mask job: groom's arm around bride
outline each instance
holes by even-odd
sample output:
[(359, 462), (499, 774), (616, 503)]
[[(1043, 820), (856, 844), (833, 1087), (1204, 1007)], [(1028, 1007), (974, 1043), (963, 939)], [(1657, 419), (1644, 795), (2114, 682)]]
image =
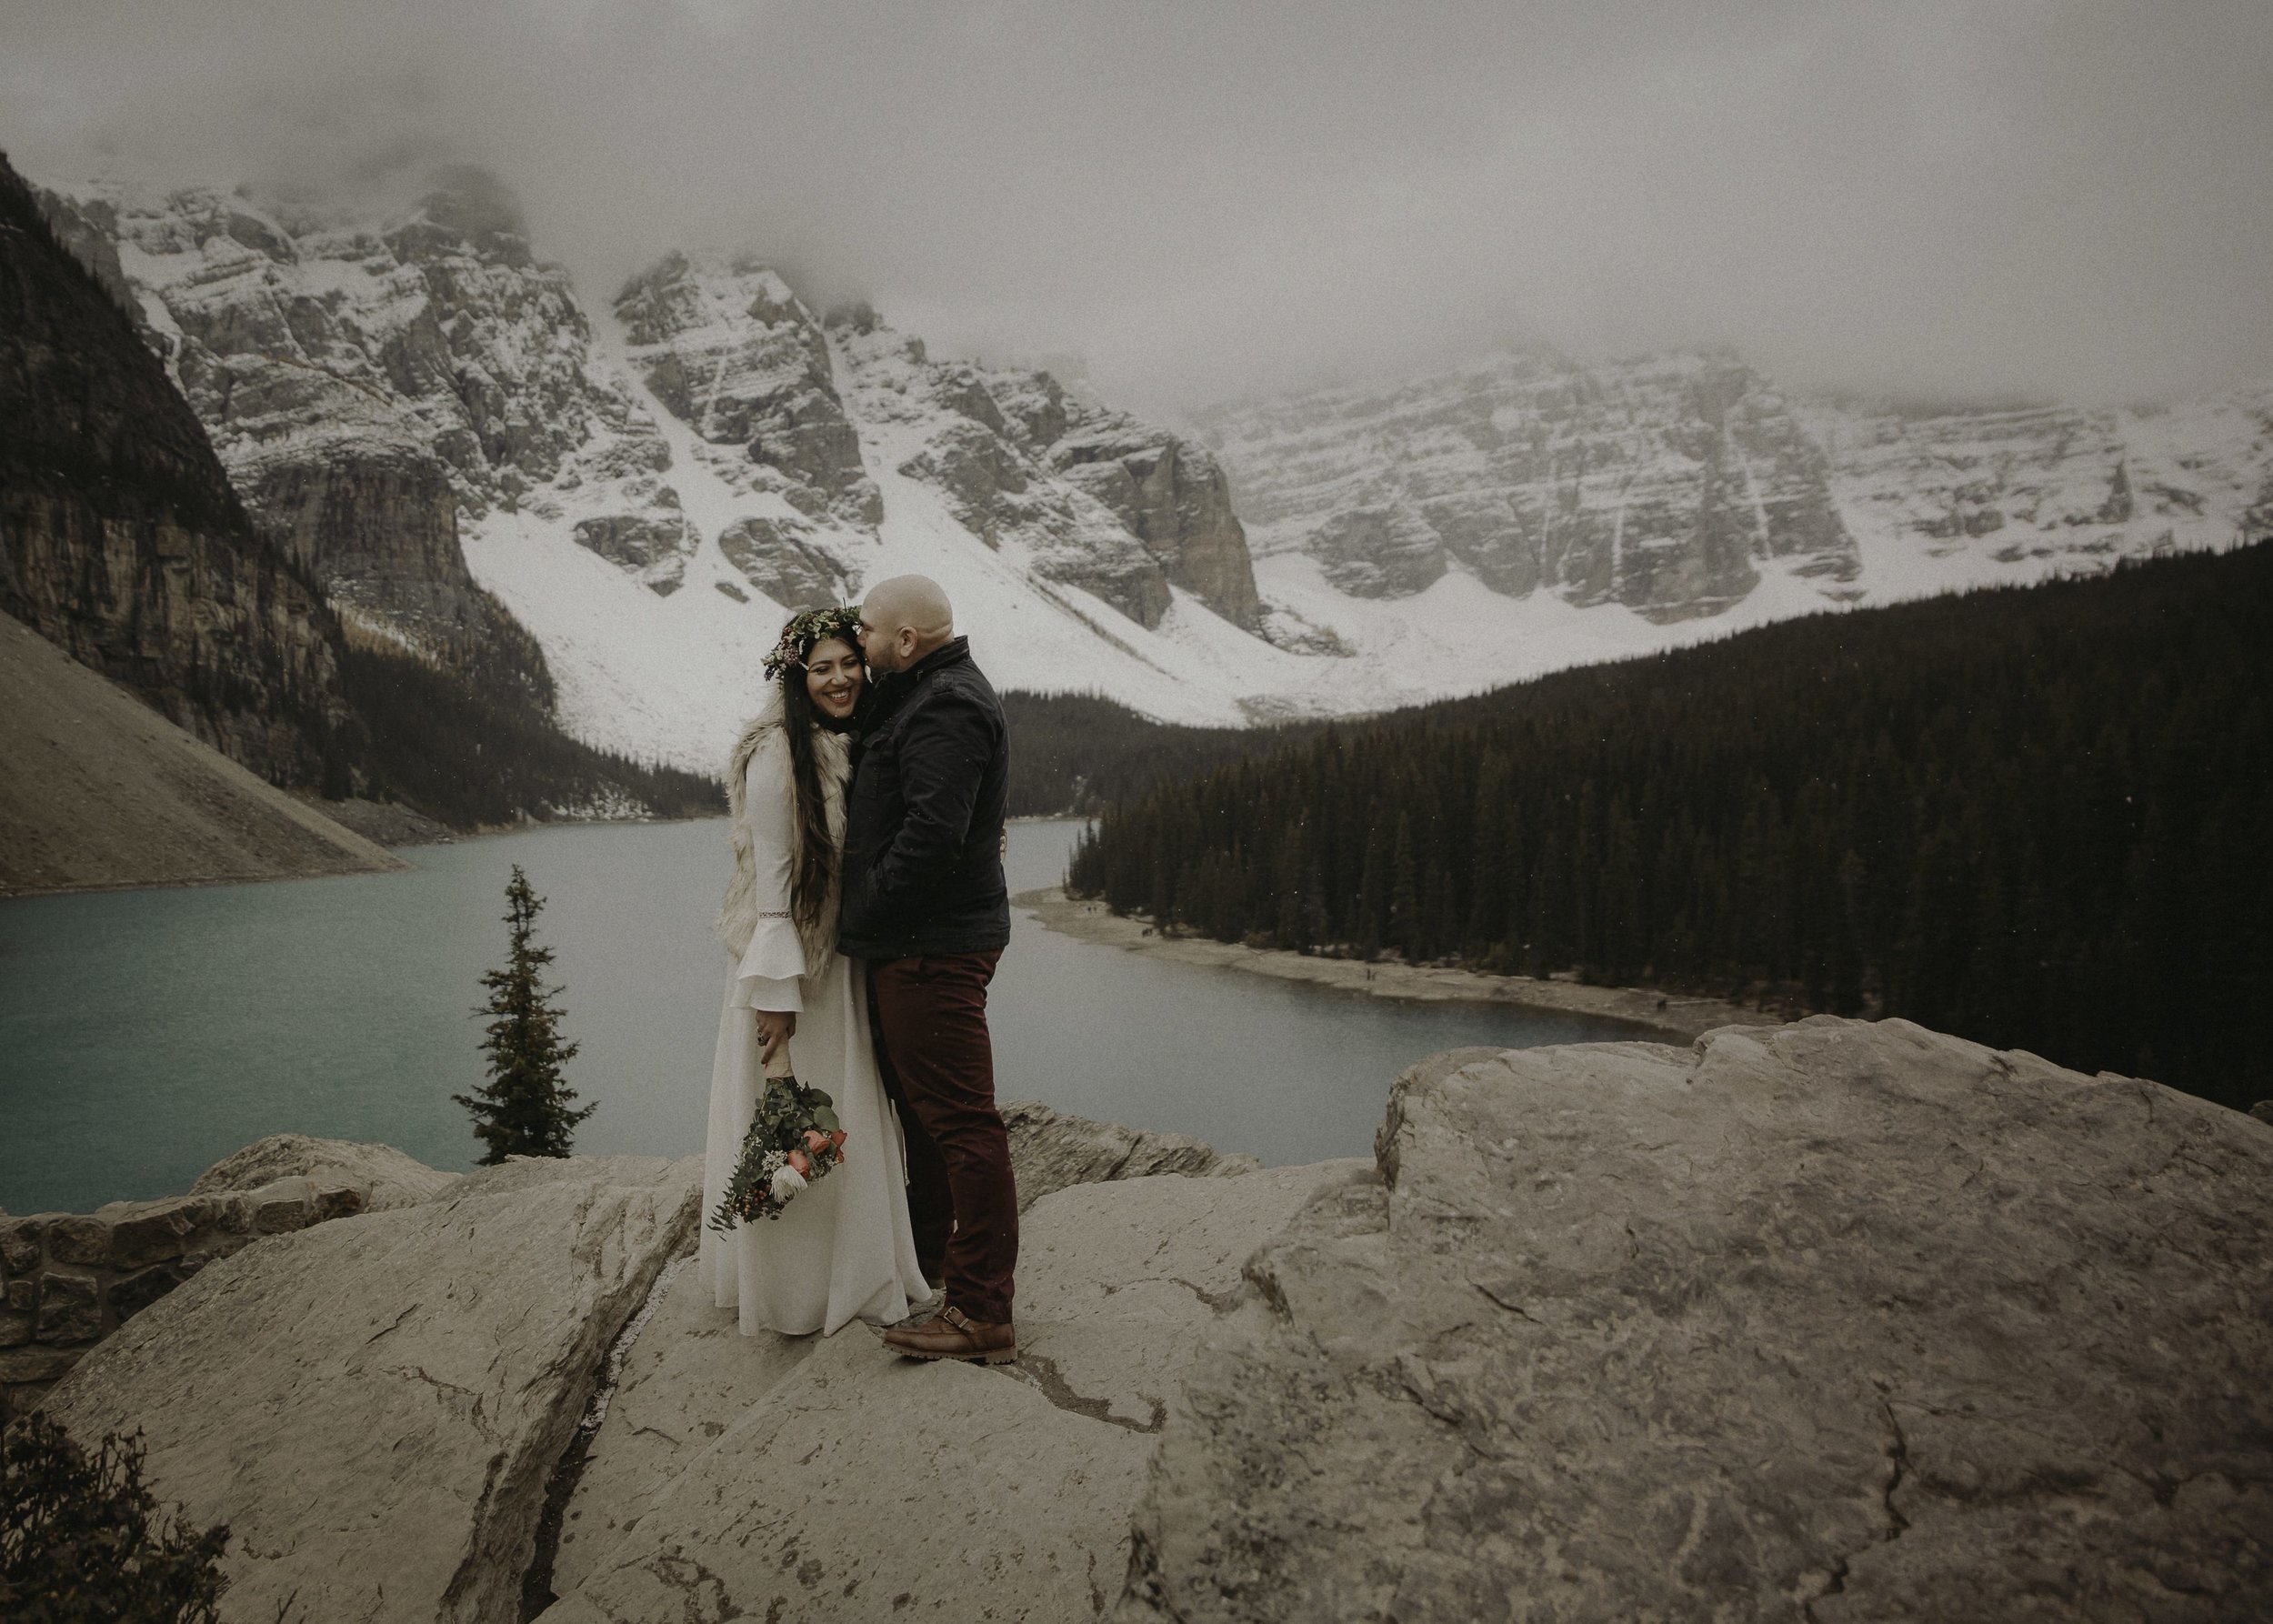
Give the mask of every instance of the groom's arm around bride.
[(945, 1283), (945, 1308), (926, 1325), (886, 1333), (887, 1345), (916, 1357), (1010, 1358), (1018, 1212), (1006, 1131), (996, 1105), (986, 990), (1010, 935), (1007, 894), (1001, 857), (1007, 789), (1007, 731), (997, 697), (955, 629), (946, 594), (928, 578), (904, 576), (877, 584), (863, 604), (862, 647), (877, 688), (848, 796), (839, 947), (866, 964), (879, 1069), (906, 1132), (910, 1219), (926, 1278)]

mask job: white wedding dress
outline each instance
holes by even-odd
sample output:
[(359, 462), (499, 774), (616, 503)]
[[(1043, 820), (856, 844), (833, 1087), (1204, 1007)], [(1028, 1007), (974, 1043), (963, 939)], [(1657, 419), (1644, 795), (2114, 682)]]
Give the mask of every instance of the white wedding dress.
[[(746, 769), (746, 822), (756, 857), (757, 927), (746, 950), (728, 978), (715, 1058), (706, 1153), (704, 1209), (696, 1268), (716, 1307), (737, 1308), (741, 1333), (832, 1334), (853, 1318), (889, 1325), (930, 1294), (916, 1257), (906, 1201), (902, 1133), (876, 1068), (864, 977), (851, 959), (832, 951), (818, 967), (809, 965), (789, 912), (792, 807), (786, 742), (776, 728), (755, 752)], [(755, 1010), (796, 1010), (798, 1022), (790, 1048), (799, 1080), (830, 1094), (846, 1138), (844, 1163), (792, 1199), (779, 1218), (744, 1222), (724, 1235), (709, 1228), (765, 1086)]]

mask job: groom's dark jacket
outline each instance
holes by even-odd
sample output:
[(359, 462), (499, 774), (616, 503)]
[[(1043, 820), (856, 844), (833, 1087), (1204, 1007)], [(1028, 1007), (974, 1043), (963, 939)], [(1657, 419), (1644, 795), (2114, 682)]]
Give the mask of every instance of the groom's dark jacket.
[(1001, 856), (1007, 793), (1007, 729), (997, 697), (971, 657), (966, 638), (957, 638), (876, 686), (874, 711), (858, 743), (847, 806), (838, 948), (852, 957), (875, 960), (1001, 950), (1008, 944), (1011, 925)]

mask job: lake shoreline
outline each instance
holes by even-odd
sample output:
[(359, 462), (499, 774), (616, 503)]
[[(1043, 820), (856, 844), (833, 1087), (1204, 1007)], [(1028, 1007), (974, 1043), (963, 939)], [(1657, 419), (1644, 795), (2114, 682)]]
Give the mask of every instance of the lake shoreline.
[[(355, 876), (396, 874), (407, 871), (416, 865), (401, 858), (387, 867), (322, 869), (302, 873), (225, 875), (160, 879), (135, 879), (38, 887), (0, 887), (0, 901), (136, 891), (166, 891), (273, 884)], [(389, 856), (432, 847), (452, 846), (557, 829), (644, 827), (725, 820), (725, 813), (701, 814), (682, 817), (531, 819), (526, 823), (479, 826), (472, 829), (457, 828), (409, 813), (440, 833), (420, 831), (416, 837), (377, 841)], [(331, 803), (307, 799), (304, 803), (330, 817)], [(343, 822), (354, 834), (365, 832)]]
[(1142, 921), (1113, 914), (1104, 903), (1068, 897), (1060, 887), (1018, 893), (1010, 902), (1034, 915), (1046, 927), (1086, 941), (1197, 966), (1230, 968), (1368, 996), (1411, 1002), (1507, 1005), (1617, 1021), (1642, 1028), (1653, 1036), (1689, 1042), (1709, 1029), (1732, 1025), (1783, 1025), (1782, 1018), (1717, 999), (1384, 961), (1375, 963), (1255, 947), (1194, 936), (1162, 937)]

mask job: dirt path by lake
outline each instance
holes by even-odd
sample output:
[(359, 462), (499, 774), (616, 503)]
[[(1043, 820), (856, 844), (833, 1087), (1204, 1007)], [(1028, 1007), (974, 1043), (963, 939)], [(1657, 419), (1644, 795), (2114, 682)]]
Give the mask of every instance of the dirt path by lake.
[(1141, 921), (1113, 914), (1102, 902), (1069, 898), (1059, 887), (1022, 892), (1011, 899), (1014, 906), (1029, 910), (1047, 927), (1088, 941), (1199, 966), (1228, 967), (1376, 997), (1422, 1002), (1508, 1004), (1624, 1021), (1648, 1029), (1647, 1037), (1689, 1041), (1708, 1029), (1729, 1025), (1779, 1026), (1783, 1018), (1715, 999), (1446, 968), (1308, 956), (1287, 950), (1256, 948), (1189, 935), (1164, 937)]

